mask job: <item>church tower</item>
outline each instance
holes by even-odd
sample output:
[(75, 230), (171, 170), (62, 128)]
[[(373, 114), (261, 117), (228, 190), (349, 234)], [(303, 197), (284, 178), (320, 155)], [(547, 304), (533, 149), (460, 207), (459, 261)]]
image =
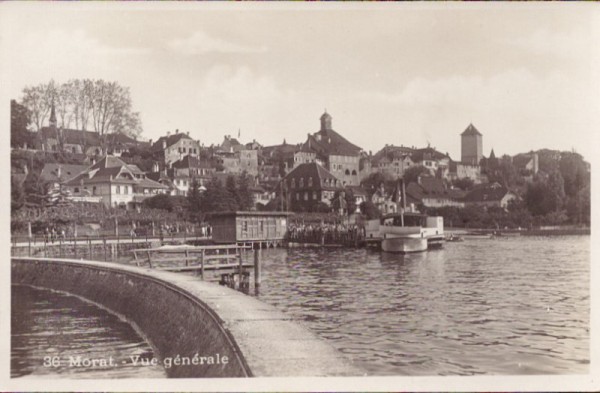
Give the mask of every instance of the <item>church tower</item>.
[(324, 114), (320, 117), (321, 125), (321, 131), (332, 130), (332, 118), (325, 110)]
[(461, 135), (461, 162), (472, 165), (479, 165), (480, 162), (483, 156), (482, 141), (482, 135), (471, 123)]

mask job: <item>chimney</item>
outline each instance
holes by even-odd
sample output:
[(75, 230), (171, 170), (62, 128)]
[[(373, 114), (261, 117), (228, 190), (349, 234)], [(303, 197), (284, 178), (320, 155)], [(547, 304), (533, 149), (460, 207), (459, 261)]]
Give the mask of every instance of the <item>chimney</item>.
[(167, 143), (166, 140), (163, 140), (162, 143), (162, 147), (164, 151), (167, 147)]
[(149, 145), (152, 146), (152, 144), (153, 140), (151, 138), (149, 141)]
[(186, 134), (187, 134), (188, 137), (189, 135), (189, 131), (188, 130)]
[(167, 131), (167, 136), (170, 136), (170, 131)]
[(179, 129), (176, 129), (175, 132), (175, 134), (178, 134), (179, 133)]

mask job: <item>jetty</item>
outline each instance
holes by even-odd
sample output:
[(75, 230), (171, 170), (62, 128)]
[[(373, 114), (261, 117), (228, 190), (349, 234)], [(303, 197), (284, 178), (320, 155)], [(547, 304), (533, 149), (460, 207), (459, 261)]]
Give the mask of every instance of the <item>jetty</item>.
[[(261, 284), (261, 248), (254, 249), (249, 245), (228, 244), (230, 245), (223, 245), (192, 246), (188, 245), (164, 246), (152, 248), (142, 248), (131, 250), (133, 254), (133, 261), (137, 266), (172, 272), (185, 272), (194, 274), (204, 280), (214, 281), (218, 280), (219, 284), (245, 291), (250, 289), (250, 272), (253, 270), (254, 286), (257, 290)], [(254, 254), (253, 258), (249, 258), (250, 253)]]

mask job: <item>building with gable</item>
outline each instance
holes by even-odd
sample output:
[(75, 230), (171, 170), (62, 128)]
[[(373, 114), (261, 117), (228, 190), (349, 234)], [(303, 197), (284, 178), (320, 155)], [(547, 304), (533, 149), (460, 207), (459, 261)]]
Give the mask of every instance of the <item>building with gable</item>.
[(450, 164), (450, 157), (446, 154), (440, 152), (428, 146), (429, 147), (414, 150), (411, 155), (414, 165), (420, 165), (428, 169), (432, 176), (439, 175), (440, 177), (447, 178)]
[(395, 179), (403, 177), (405, 171), (415, 164), (411, 156), (413, 154), (414, 150), (410, 148), (402, 146), (387, 145), (374, 155), (371, 161), (372, 172), (378, 172)]
[(496, 182), (489, 184), (483, 184), (476, 187), (469, 191), (464, 198), (465, 206), (473, 206), (496, 207), (507, 209), (509, 202), (517, 198), (517, 195), (512, 192), (507, 188)]
[(112, 156), (105, 157), (78, 175), (62, 184), (62, 188), (66, 189), (71, 194), (74, 201), (93, 201), (103, 203), (107, 206), (133, 208), (138, 207), (147, 198), (160, 193), (168, 193), (168, 187), (155, 181), (148, 179), (142, 171), (134, 165), (128, 165), (119, 158)]
[(57, 163), (46, 163), (42, 169), (40, 175), (40, 179), (49, 184), (53, 187), (58, 186), (68, 180), (78, 175), (86, 170), (90, 165), (63, 164)]
[(283, 192), (288, 204), (290, 210), (295, 211), (305, 211), (310, 212), (317, 211), (319, 204), (323, 203), (329, 206), (334, 196), (335, 192), (343, 189), (343, 182), (326, 169), (314, 162), (301, 164), (289, 172), (282, 180), (279, 193)]
[(407, 199), (412, 203), (420, 204), (426, 207), (435, 207), (433, 208), (450, 206), (459, 207), (464, 207), (464, 203), (457, 198), (458, 194), (449, 189), (442, 179), (430, 176), (419, 176), (417, 182), (411, 182), (406, 188)]
[(316, 160), (321, 160), (327, 170), (337, 178), (341, 180), (343, 185), (359, 185), (360, 179), (360, 168), (361, 148), (351, 143), (343, 137), (332, 128), (332, 117), (326, 111), (320, 118), (321, 127), (319, 131), (313, 134), (309, 134), (306, 141), (302, 147), (303, 150), (315, 152)]
[(167, 135), (160, 138), (154, 143), (152, 145), (151, 149), (156, 159), (169, 168), (172, 163), (181, 159), (188, 155), (198, 157), (200, 153), (200, 143), (189, 136), (189, 133), (181, 133), (177, 129), (174, 134), (167, 133)]

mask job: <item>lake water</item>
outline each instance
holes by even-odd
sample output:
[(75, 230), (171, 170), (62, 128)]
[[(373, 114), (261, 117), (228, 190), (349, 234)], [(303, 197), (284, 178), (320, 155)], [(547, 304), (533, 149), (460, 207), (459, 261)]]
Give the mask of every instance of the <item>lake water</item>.
[[(164, 369), (159, 366), (133, 366), (130, 356), (148, 359), (153, 357), (152, 349), (129, 324), (103, 309), (80, 298), (59, 292), (13, 284), (11, 300), (12, 313), (11, 318), (11, 377), (65, 378), (121, 378), (128, 377), (149, 378), (166, 376)], [(88, 364), (85, 359), (105, 359), (106, 363)], [(112, 357), (114, 365), (110, 365), (106, 359)]]
[[(364, 249), (263, 249), (263, 278), (258, 298), (291, 315), (354, 361), (371, 375), (437, 376), (442, 375), (476, 375), (573, 374), (589, 372), (589, 318), (590, 236), (567, 237), (525, 237), (467, 240), (461, 243), (446, 243), (444, 249), (405, 256)], [(44, 356), (79, 354), (91, 357), (110, 354), (119, 359), (128, 359), (131, 354), (152, 357), (152, 350), (128, 324), (97, 306), (65, 294), (13, 285), (12, 377), (43, 375), (93, 378), (146, 377), (164, 377), (162, 368), (122, 366), (102, 369), (54, 368), (41, 366)]]
[(372, 375), (472, 375), (575, 374), (589, 372), (589, 302), (590, 236), (568, 237), (524, 237), (466, 240), (461, 243), (446, 243), (442, 250), (404, 256), (368, 250), (275, 249), (263, 251), (263, 278), (259, 298), (304, 322), (307, 327), (328, 341)]

